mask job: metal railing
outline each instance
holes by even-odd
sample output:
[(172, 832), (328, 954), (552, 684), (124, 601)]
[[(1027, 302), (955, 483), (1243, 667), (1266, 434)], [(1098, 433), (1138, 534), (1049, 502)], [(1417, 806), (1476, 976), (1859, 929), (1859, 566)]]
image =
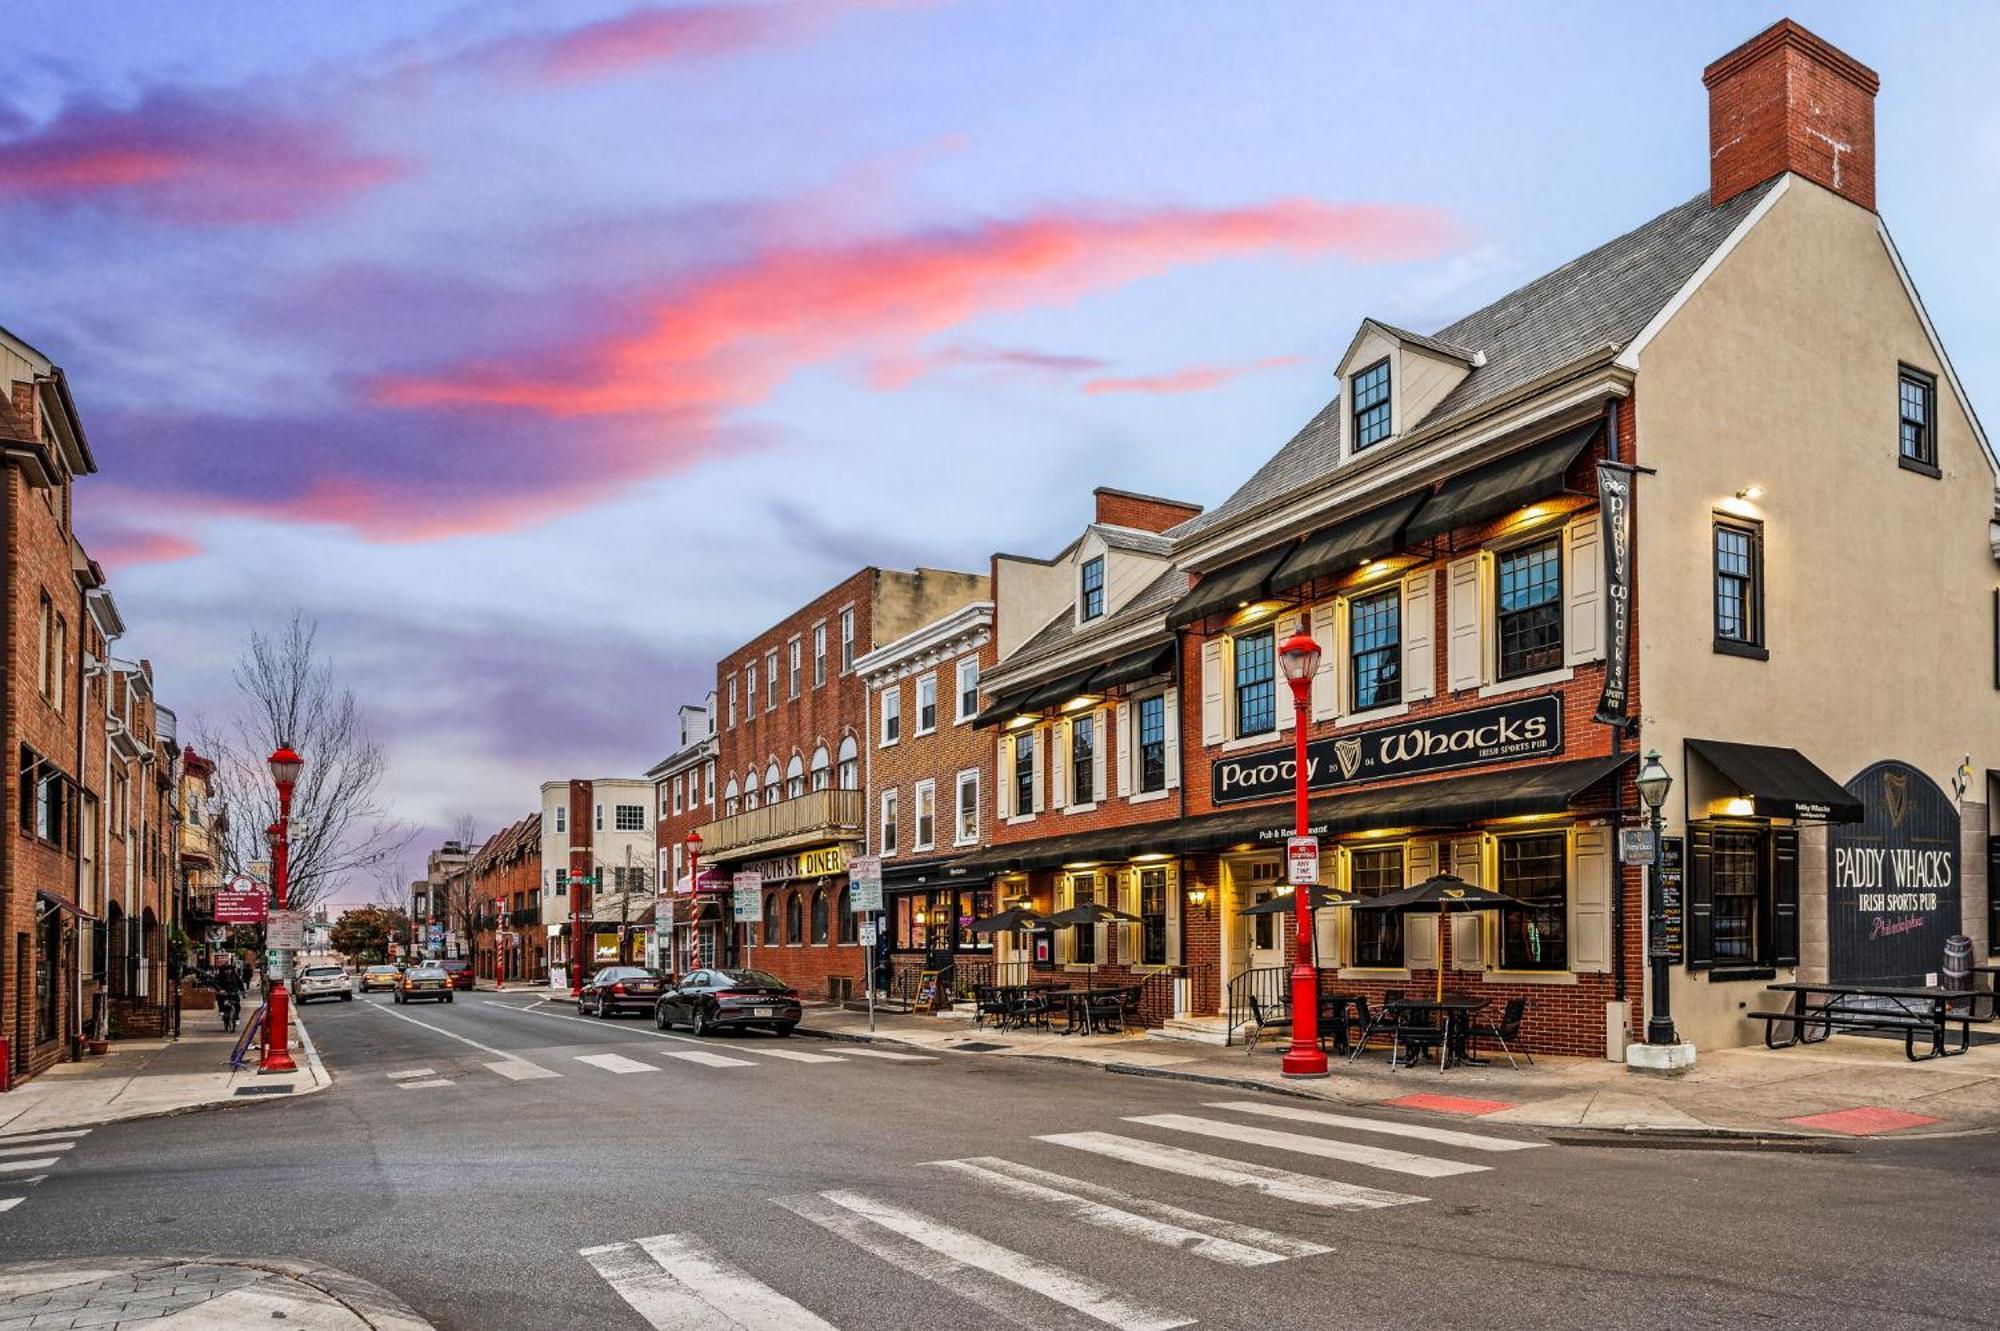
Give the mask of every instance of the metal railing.
[(1225, 1044), (1233, 1044), (1236, 1031), (1245, 1022), (1251, 1019), (1250, 999), (1254, 997), (1266, 1012), (1287, 1011), (1289, 1006), (1289, 966), (1251, 968), (1230, 979), (1225, 1003), (1226, 1027)]
[(704, 860), (748, 846), (814, 834), (844, 832), (859, 836), (863, 823), (864, 803), (860, 790), (828, 789), (808, 793), (721, 818), (698, 827)]

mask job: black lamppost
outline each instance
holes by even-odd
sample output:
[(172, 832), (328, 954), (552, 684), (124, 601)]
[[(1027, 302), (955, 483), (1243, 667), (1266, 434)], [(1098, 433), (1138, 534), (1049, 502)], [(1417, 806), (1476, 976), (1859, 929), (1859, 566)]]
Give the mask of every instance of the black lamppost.
[(1679, 1041), (1672, 1018), (1670, 998), (1671, 958), (1666, 935), (1666, 914), (1661, 881), (1662, 829), (1661, 810), (1673, 781), (1656, 750), (1647, 750), (1635, 780), (1639, 795), (1649, 809), (1653, 848), (1648, 874), (1648, 960), (1652, 990), (1646, 1029), (1646, 1044), (1658, 1046), (1677, 1045)]

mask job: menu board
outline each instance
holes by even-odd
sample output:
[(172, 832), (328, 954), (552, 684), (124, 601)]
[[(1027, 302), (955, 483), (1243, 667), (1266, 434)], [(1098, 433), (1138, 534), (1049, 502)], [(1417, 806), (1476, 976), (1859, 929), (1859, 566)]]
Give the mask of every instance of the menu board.
[(1663, 957), (1677, 965), (1684, 957), (1683, 925), (1684, 921), (1684, 840), (1677, 836), (1660, 838), (1658, 860), (1661, 924), (1657, 935), (1653, 941), (1654, 955)]

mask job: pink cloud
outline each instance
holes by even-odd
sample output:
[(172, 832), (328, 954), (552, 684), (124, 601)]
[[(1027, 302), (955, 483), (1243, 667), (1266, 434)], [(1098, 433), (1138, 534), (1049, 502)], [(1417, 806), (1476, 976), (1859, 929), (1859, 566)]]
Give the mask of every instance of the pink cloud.
[(283, 223), (326, 210), (398, 177), (405, 168), (397, 159), (357, 151), (330, 125), (290, 119), (268, 107), (221, 97), (153, 90), (128, 109), (116, 109), (92, 100), (71, 101), (50, 120), (0, 140), (0, 200), (13, 203), (124, 205), (182, 223)]
[(130, 527), (99, 517), (97, 525), (103, 527), (87, 545), (87, 553), (106, 569), (114, 573), (141, 565), (175, 562), (194, 557), (202, 552), (201, 544), (182, 534)]
[(950, 346), (933, 351), (881, 357), (869, 367), (869, 385), (883, 391), (899, 390), (930, 374), (960, 368), (1012, 371), (1061, 378), (1105, 370), (1107, 366), (1103, 359), (1087, 355), (1044, 352), (1022, 348), (991, 348), (976, 346)]
[(1302, 363), (1306, 358), (1299, 355), (1285, 355), (1237, 365), (1193, 366), (1162, 374), (1141, 376), (1109, 376), (1093, 379), (1083, 384), (1083, 391), (1088, 394), (1137, 393), (1168, 395), (1204, 391), (1215, 388), (1248, 374)]

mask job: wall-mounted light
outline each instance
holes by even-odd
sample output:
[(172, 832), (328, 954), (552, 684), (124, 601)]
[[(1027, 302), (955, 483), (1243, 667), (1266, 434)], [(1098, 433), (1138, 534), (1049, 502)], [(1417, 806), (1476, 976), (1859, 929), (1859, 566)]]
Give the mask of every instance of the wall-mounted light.
[(1032, 713), (1022, 713), (1014, 716), (1007, 723), (1007, 728), (1011, 730), (1033, 726), (1039, 719), (1039, 715)]
[(1763, 496), (1764, 490), (1761, 485), (1751, 484), (1735, 492), (1734, 497), (1739, 500), (1754, 502)]
[(1209, 899), (1209, 891), (1206, 887), (1198, 885), (1191, 885), (1186, 893), (1189, 904), (1196, 906), (1205, 906)]
[(1102, 695), (1088, 694), (1081, 694), (1064, 704), (1062, 710), (1066, 713), (1085, 710), (1095, 706), (1103, 700)]
[(1098, 867), (1099, 861), (1079, 861), (1062, 865), (1065, 871), (1081, 871), (1093, 869)]
[(1754, 803), (1749, 797), (1737, 796), (1726, 800), (1724, 812), (1729, 816), (1738, 817), (1748, 817), (1754, 813)]

